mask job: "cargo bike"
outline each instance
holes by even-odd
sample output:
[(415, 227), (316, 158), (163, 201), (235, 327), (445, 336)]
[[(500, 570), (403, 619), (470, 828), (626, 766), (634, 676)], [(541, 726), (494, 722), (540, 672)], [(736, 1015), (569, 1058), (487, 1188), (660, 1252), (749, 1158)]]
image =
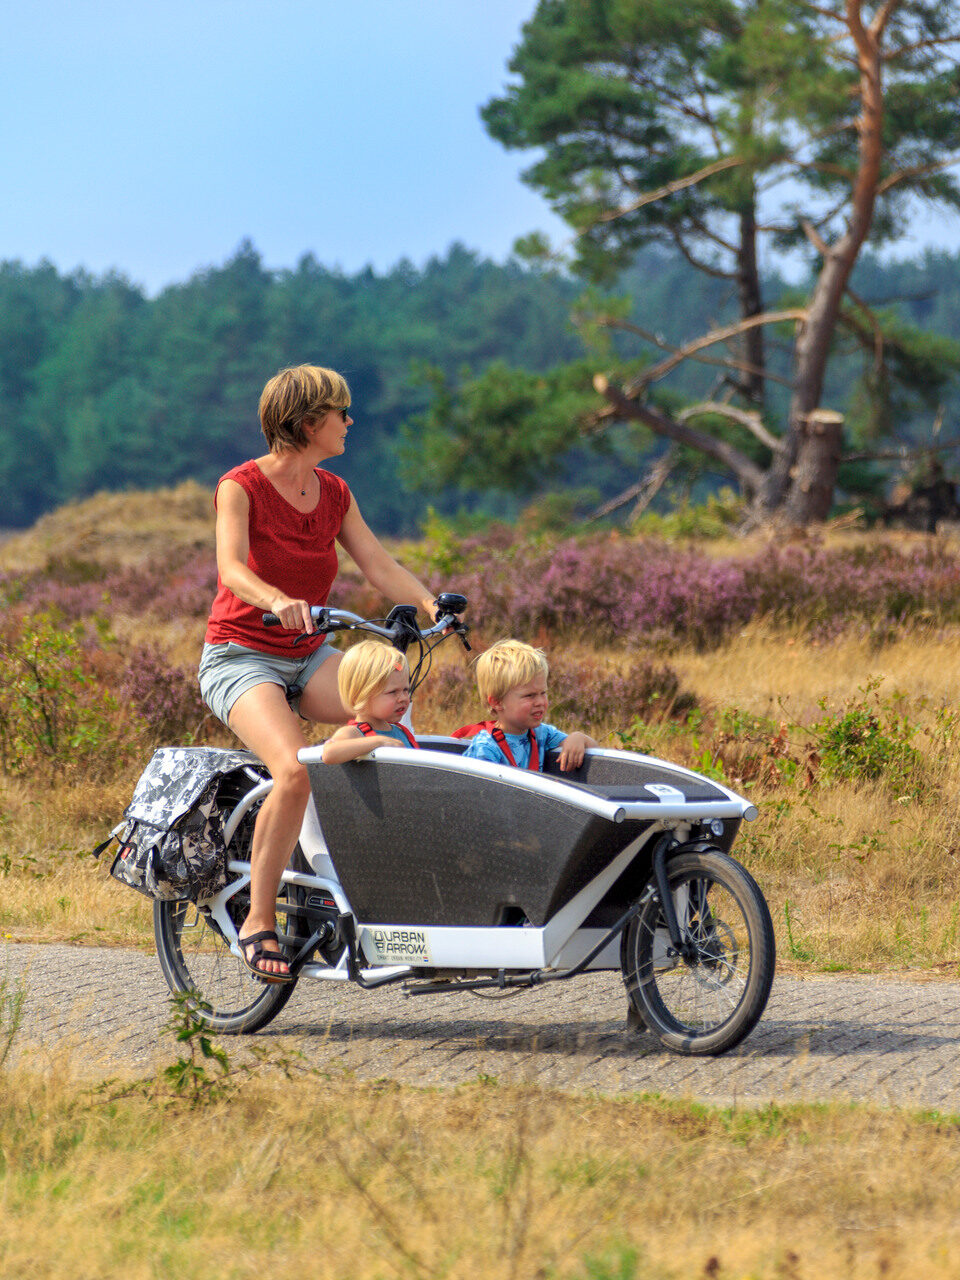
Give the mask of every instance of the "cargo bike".
[[(250, 753), (206, 748), (165, 748), (191, 778), (208, 779), (201, 811), (222, 855), (216, 880), (154, 901), (155, 940), (162, 971), (173, 993), (185, 993), (197, 1019), (220, 1033), (255, 1033), (278, 1015), (300, 981), (354, 984), (370, 992), (395, 984), (411, 997), (459, 992), (520, 993), (555, 982), (584, 981), (599, 971), (620, 970), (626, 988), (628, 1027), (648, 1030), (665, 1048), (686, 1055), (720, 1054), (744, 1040), (763, 1014), (773, 979), (776, 949), (768, 906), (752, 876), (730, 854), (742, 822), (757, 817), (753, 804), (714, 780), (658, 758), (623, 750), (591, 749), (578, 769), (563, 774), (549, 754), (540, 773), (463, 757), (464, 739), (420, 734), (417, 750), (381, 746), (361, 761), (325, 766), (318, 745), (301, 750), (312, 792), (294, 856), (283, 874), (277, 901), (278, 937), (296, 981), (269, 985), (250, 974), (240, 959), (237, 930), (249, 903), (251, 837), (258, 809), (273, 784), (260, 761)], [(386, 619), (372, 620), (335, 608), (313, 609), (321, 632), (363, 631), (410, 652), (412, 686), (424, 679), (434, 646), (448, 635), (463, 634), (463, 596), (440, 595), (437, 625), (420, 631), (412, 608), (399, 605)]]

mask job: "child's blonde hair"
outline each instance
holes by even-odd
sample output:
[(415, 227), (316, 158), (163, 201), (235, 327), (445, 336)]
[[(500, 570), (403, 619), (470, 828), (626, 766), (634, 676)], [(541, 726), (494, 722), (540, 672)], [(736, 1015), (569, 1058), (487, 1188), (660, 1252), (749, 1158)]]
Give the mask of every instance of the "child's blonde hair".
[(409, 669), (405, 656), (387, 644), (374, 640), (364, 640), (347, 650), (339, 666), (337, 676), (339, 693), (343, 705), (354, 714), (382, 688), (394, 672), (405, 671), (409, 680)]
[(480, 655), (476, 663), (476, 676), (479, 694), (484, 705), (488, 707), (492, 701), (501, 701), (510, 690), (533, 680), (540, 676), (547, 677), (549, 670), (547, 659), (543, 650), (513, 639), (506, 639), (497, 642)]

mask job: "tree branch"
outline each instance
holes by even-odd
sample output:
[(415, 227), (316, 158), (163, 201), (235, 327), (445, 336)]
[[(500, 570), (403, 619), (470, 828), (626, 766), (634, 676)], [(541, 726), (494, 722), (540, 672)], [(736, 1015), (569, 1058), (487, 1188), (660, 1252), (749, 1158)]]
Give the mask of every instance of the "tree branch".
[(672, 356), (647, 370), (625, 388), (625, 392), (628, 397), (636, 395), (640, 390), (663, 377), (684, 360), (705, 348), (759, 326), (793, 320), (806, 320), (808, 312), (806, 308), (790, 308), (779, 311), (761, 313), (713, 331), (677, 350)]
[(703, 108), (699, 112), (691, 107), (686, 97), (653, 77), (632, 71), (627, 77), (629, 82), (645, 89), (653, 90), (659, 98), (673, 103), (677, 113), (695, 120), (712, 133), (715, 127), (715, 118), (709, 111), (702, 93), (698, 94)]
[(718, 233), (714, 231), (701, 219), (691, 216), (690, 221), (692, 227), (701, 235), (714, 243), (723, 250), (735, 256), (738, 252), (738, 245), (725, 239)]
[(743, 410), (721, 402), (707, 401), (690, 407), (675, 415), (678, 422), (685, 423), (692, 417), (710, 414), (725, 416), (743, 426), (753, 434), (762, 444), (773, 452), (780, 452), (783, 447), (782, 441), (767, 430), (757, 412)]
[[(866, 29), (863, 24), (862, 13), (862, 0), (846, 0), (845, 7), (845, 22), (861, 59), (869, 58), (871, 54), (871, 40)], [(884, 10), (880, 9), (877, 16)], [(900, 0), (894, 0), (895, 4)], [(888, 5), (891, 0), (887, 0)]]
[(710, 264), (702, 262), (694, 256), (684, 241), (678, 229), (670, 228), (671, 234), (675, 244), (681, 254), (692, 267), (714, 278), (729, 280), (736, 280), (736, 272), (725, 271)]
[[(751, 363), (730, 357), (721, 358), (706, 356), (696, 353), (690, 353), (688, 357), (700, 363), (752, 374), (760, 374), (772, 381), (788, 387), (792, 386), (792, 380), (772, 373), (765, 369)], [(615, 317), (594, 316), (594, 322), (606, 328), (615, 328), (635, 335), (664, 351), (677, 354), (681, 349), (664, 341), (655, 334), (631, 322)]]
[(751, 496), (759, 491), (765, 479), (765, 472), (737, 448), (704, 432), (699, 431), (659, 411), (628, 397), (622, 389), (611, 384), (604, 374), (596, 374), (593, 380), (594, 389), (608, 401), (612, 417), (640, 422), (659, 435), (692, 448), (713, 459), (735, 475), (746, 492)]
[[(869, 26), (869, 33), (874, 40), (879, 42), (892, 15), (901, 4), (901, 0), (885, 0), (875, 15)], [(848, 4), (848, 12), (853, 3), (859, 10), (860, 6), (859, 0), (851, 0)]]
[(654, 191), (648, 193), (625, 207), (601, 215), (598, 221), (609, 222), (634, 212), (645, 206), (696, 184), (718, 173), (733, 168), (742, 166), (745, 162), (740, 157), (727, 157), (703, 168), (695, 173), (669, 183)]
[(903, 55), (927, 49), (940, 48), (946, 45), (960, 42), (960, 35), (952, 35), (950, 36), (919, 41), (909, 45), (900, 46), (894, 50), (887, 51), (881, 54), (881, 62), (891, 62)]
[(588, 523), (605, 517), (634, 499), (638, 499), (633, 515), (640, 515), (649, 505), (668, 478), (676, 461), (676, 450), (671, 446), (660, 458), (655, 460), (640, 479), (615, 497), (607, 501), (586, 517)]
[(844, 22), (843, 14), (820, 5), (808, 1), (804, 6), (809, 11), (818, 14), (823, 17), (840, 23)]
[(919, 446), (911, 451), (906, 449), (868, 452), (844, 453), (841, 457), (841, 462), (882, 461), (913, 460), (928, 455), (960, 448), (960, 437), (942, 444), (933, 446)]
[(897, 184), (902, 181), (924, 176), (942, 171), (947, 168), (960, 163), (960, 156), (955, 156), (950, 159), (932, 163), (928, 165), (907, 168), (890, 175), (878, 185), (877, 191), (878, 197)]
[[(885, 339), (881, 326), (870, 306), (852, 290), (848, 284), (844, 292), (862, 312), (872, 333), (872, 344), (874, 355), (874, 368), (878, 373), (882, 371), (884, 364), (884, 349)], [(865, 332), (849, 314), (843, 317), (848, 325), (853, 329), (855, 337), (859, 338), (863, 341), (863, 345), (867, 345)]]

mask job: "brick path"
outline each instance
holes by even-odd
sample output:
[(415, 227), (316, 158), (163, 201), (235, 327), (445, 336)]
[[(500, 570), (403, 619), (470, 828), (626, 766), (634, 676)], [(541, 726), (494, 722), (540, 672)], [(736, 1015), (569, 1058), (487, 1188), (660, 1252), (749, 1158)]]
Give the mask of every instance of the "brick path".
[[(778, 978), (760, 1026), (735, 1052), (717, 1059), (687, 1059), (664, 1052), (647, 1036), (626, 1034), (625, 999), (619, 975), (597, 974), (494, 1002), (465, 994), (405, 998), (395, 987), (369, 993), (346, 985), (301, 981), (285, 1009), (256, 1039), (285, 1050), (299, 1049), (317, 1066), (349, 1069), (359, 1078), (391, 1078), (418, 1084), (453, 1084), (486, 1075), (565, 1089), (617, 1094), (644, 1091), (722, 1102), (852, 1099), (960, 1112), (960, 983), (861, 977)], [(11, 1056), (38, 1069), (71, 1070), (82, 1076), (142, 1072), (176, 1057), (173, 1041), (159, 1034), (168, 1013), (167, 990), (154, 955), (112, 949), (7, 944), (0, 949), (0, 984), (23, 980), (27, 991), (26, 1019)], [(224, 1039), (229, 1053), (240, 1053), (247, 1040)]]

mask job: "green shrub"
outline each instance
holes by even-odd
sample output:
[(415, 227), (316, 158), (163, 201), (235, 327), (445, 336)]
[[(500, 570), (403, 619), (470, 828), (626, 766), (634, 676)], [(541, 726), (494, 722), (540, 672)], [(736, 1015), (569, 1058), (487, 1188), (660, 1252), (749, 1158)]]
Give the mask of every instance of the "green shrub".
[(717, 495), (709, 495), (703, 504), (692, 504), (688, 501), (680, 502), (665, 514), (646, 511), (630, 524), (631, 534), (662, 538), (666, 541), (688, 539), (718, 539), (731, 536), (742, 520), (745, 508), (744, 500), (728, 488), (724, 488)]
[(824, 698), (818, 704), (825, 714), (810, 727), (815, 743), (821, 773), (825, 780), (859, 781), (863, 780), (882, 781), (895, 791), (915, 792), (921, 782), (921, 759), (912, 741), (918, 730), (903, 714), (897, 698), (881, 699), (877, 692), (880, 680), (871, 680), (859, 690), (860, 697), (848, 701), (839, 712), (828, 712)]
[(0, 641), (0, 767), (5, 773), (18, 775), (53, 774), (73, 762), (97, 753), (111, 738), (113, 730), (108, 714), (117, 707), (114, 699), (97, 682), (87, 661), (88, 630), (80, 623), (64, 625), (51, 612), (24, 616)]

